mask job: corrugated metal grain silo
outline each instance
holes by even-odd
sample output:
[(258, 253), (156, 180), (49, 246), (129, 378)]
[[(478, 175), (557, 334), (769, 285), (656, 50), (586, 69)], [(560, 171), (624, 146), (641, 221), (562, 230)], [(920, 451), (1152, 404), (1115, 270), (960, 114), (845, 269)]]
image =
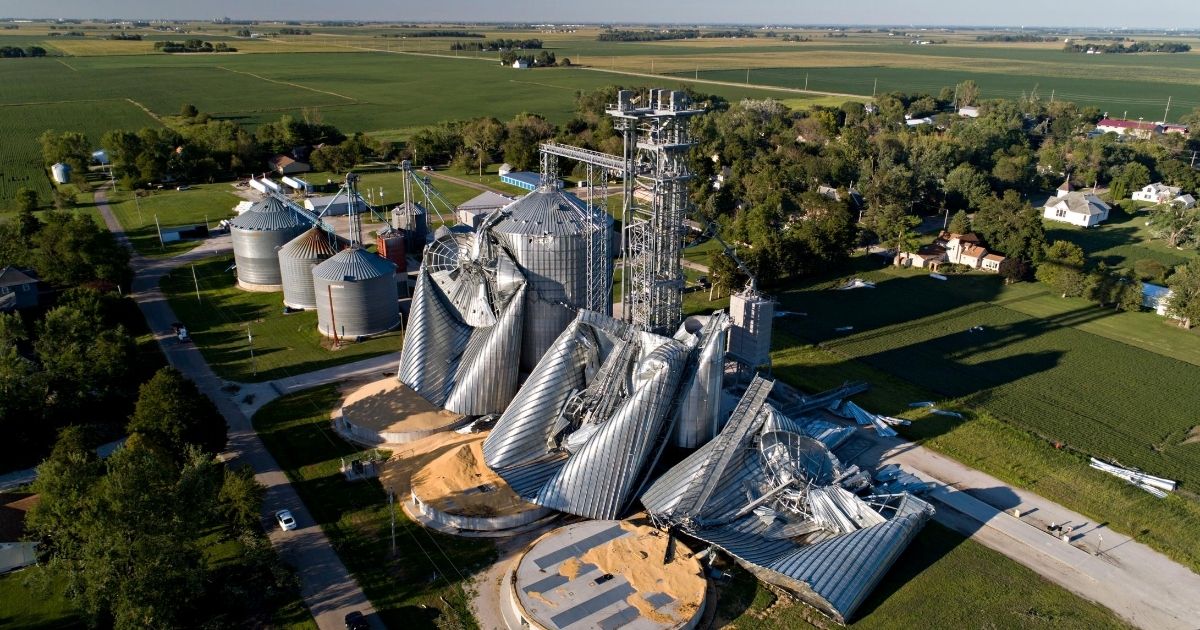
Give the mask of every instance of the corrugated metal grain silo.
[(242, 289), (264, 291), (280, 290), (282, 282), (278, 254), (278, 249), (305, 231), (308, 224), (282, 202), (272, 196), (254, 204), (250, 209), (230, 221), (230, 231), (239, 284)]
[(312, 271), (314, 266), (332, 257), (350, 245), (348, 241), (317, 227), (313, 227), (278, 249), (278, 255), (283, 291), (283, 303), (288, 308), (311, 310), (317, 307)]
[[(491, 230), (503, 246), (511, 252), (517, 263), (524, 271), (529, 283), (521, 357), (521, 370), (530, 372), (575, 316), (578, 308), (588, 308), (588, 266), (593, 266), (594, 272), (608, 275), (611, 269), (606, 235), (598, 239), (590, 256), (588, 241), (588, 212), (586, 204), (577, 197), (554, 186), (543, 186), (512, 203), (504, 210), (508, 215)], [(598, 304), (589, 307), (599, 310)]]
[(351, 246), (314, 267), (312, 271), (316, 301), (319, 331), (326, 336), (349, 339), (377, 334), (393, 329), (399, 324), (398, 293), (395, 279), (396, 265), (357, 246)]

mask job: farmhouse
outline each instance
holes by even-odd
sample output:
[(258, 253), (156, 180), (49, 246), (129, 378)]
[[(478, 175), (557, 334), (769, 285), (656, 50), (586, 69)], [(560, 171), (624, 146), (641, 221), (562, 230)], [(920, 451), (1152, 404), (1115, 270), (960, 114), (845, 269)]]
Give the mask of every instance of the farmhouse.
[(1094, 194), (1080, 191), (1071, 191), (1069, 182), (1064, 182), (1054, 197), (1050, 197), (1045, 203), (1043, 216), (1047, 219), (1068, 223), (1083, 227), (1091, 227), (1099, 224), (1107, 219), (1110, 207)]
[(1135, 121), (1120, 119), (1103, 118), (1097, 123), (1096, 130), (1105, 133), (1115, 133), (1120, 136), (1129, 135), (1135, 137), (1146, 138), (1163, 133), (1163, 126), (1153, 122)]
[(12, 266), (0, 268), (0, 311), (8, 311), (34, 307), (38, 306), (37, 278), (33, 276), (31, 272), (22, 271)]
[(529, 64), (527, 60), (519, 58), (514, 60), (511, 67), (515, 69), (525, 69), (529, 68)]
[(1159, 182), (1149, 184), (1141, 189), (1132, 193), (1131, 198), (1136, 201), (1141, 201), (1158, 204), (1165, 203), (1174, 199), (1180, 196), (1182, 189), (1179, 187), (1169, 186)]
[(1194, 196), (1190, 194), (1186, 194), (1178, 196), (1171, 201), (1184, 209), (1189, 209), (1195, 207), (1197, 202)]
[(1173, 123), (1164, 123), (1160, 123), (1164, 133), (1171, 134), (1177, 134), (1188, 135), (1190, 131), (1189, 127), (1185, 124)]
[(990, 252), (982, 243), (981, 239), (973, 233), (958, 234), (942, 231), (933, 244), (921, 247), (916, 253), (900, 253), (900, 264), (917, 268), (924, 268), (935, 272), (941, 264), (946, 263), (962, 265), (974, 269), (994, 273), (1002, 273), (1013, 263), (1006, 257), (998, 253)]
[(290, 156), (280, 154), (273, 157), (268, 161), (270, 169), (282, 175), (289, 175), (310, 172), (311, 168), (309, 164), (295, 159)]

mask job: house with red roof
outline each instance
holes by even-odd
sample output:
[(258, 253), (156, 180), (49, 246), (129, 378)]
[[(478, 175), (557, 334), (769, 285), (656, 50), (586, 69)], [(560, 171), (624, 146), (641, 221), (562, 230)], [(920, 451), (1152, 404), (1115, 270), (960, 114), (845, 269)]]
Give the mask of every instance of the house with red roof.
[(1164, 133), (1163, 125), (1155, 122), (1136, 121), (1121, 119), (1103, 118), (1096, 125), (1096, 130), (1105, 133), (1115, 133), (1120, 136), (1130, 135), (1134, 137), (1147, 138)]

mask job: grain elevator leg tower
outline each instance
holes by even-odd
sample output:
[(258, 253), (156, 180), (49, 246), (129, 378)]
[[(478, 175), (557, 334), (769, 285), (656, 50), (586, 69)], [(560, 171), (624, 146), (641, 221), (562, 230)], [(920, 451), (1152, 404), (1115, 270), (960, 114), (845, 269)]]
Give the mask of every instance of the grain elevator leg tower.
[[(687, 164), (688, 152), (693, 144), (690, 134), (690, 120), (704, 110), (691, 108), (685, 92), (652, 89), (644, 106), (638, 108), (630, 91), (619, 91), (617, 103), (606, 112), (614, 118), (614, 127), (623, 134), (625, 171), (623, 198), (622, 314), (625, 320), (642, 329), (662, 334), (668, 334), (681, 321), (683, 280), (681, 261), (683, 229), (689, 203), (688, 182), (692, 177)], [(634, 191), (639, 188), (650, 194), (648, 203), (638, 198)]]

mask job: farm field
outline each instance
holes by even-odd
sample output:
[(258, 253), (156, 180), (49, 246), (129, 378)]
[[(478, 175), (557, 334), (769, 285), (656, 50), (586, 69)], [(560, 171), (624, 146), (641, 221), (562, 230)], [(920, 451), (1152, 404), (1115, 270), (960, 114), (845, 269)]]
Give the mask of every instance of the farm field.
[[(186, 325), (193, 340), (219, 377), (236, 382), (263, 382), (399, 351), (403, 333), (393, 332), (363, 342), (346, 344), (332, 351), (316, 328), (316, 311), (283, 314), (281, 293), (249, 292), (236, 288), (232, 272), (225, 271), (233, 263), (231, 255), (207, 258), (193, 265), (200, 290), (200, 302), (196, 299), (192, 265), (177, 269), (164, 278), (161, 285), (178, 317)], [(247, 327), (253, 338), (253, 360), (247, 336)]]
[[(1184, 443), (1197, 422), (1191, 410), (1200, 406), (1200, 391), (1195, 386), (1200, 356), (1186, 354), (1185, 345), (1176, 344), (1176, 355), (1190, 360), (1186, 362), (1133, 345), (1137, 339), (1114, 339), (1087, 331), (1084, 326), (1096, 327), (1113, 312), (1079, 303), (1042, 317), (1004, 306), (1004, 287), (998, 277), (954, 276), (944, 284), (919, 273), (885, 270), (863, 275), (877, 281), (877, 288), (835, 292), (822, 285), (780, 294), (781, 308), (808, 314), (778, 320), (779, 331), (893, 375), (944, 398), (962, 399), (1026, 430), (1083, 451), (1199, 486), (1200, 445)], [(1166, 343), (1175, 336), (1191, 339), (1195, 334), (1163, 325), (1159, 332)], [(1006, 294), (1018, 302), (1034, 292), (1024, 287), (1025, 295)], [(1156, 319), (1152, 313), (1130, 315)], [(835, 330), (853, 325), (852, 333)]]
[[(36, 105), (8, 106), (0, 105), (0, 135), (3, 139), (0, 149), (0, 207), (4, 207), (20, 187), (27, 187), (37, 191), (44, 204), (50, 198), (51, 184), (48, 173), (44, 167), (38, 138), (46, 129), (81, 131), (94, 143), (98, 143), (100, 136), (110, 128), (138, 128), (157, 125), (156, 121), (134, 105), (122, 100), (48, 103)], [(6, 65), (0, 61), (0, 82), (6, 85), (0, 94), (8, 94), (8, 88), (3, 69)]]

